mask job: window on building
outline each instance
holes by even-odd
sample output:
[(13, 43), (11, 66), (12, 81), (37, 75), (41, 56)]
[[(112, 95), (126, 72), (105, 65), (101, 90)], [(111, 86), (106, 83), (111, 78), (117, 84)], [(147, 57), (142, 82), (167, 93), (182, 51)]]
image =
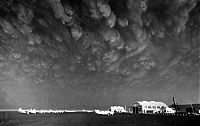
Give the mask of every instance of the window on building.
[(148, 106), (148, 108), (151, 108), (151, 106)]
[(156, 108), (156, 106), (153, 106), (153, 108)]
[(147, 108), (147, 106), (144, 107)]
[(160, 106), (157, 106), (157, 108), (160, 108)]

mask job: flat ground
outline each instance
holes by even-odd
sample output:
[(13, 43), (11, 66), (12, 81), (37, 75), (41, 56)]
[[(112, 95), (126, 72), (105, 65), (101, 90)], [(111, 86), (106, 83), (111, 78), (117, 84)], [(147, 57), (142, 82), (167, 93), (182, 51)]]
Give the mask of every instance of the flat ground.
[(98, 115), (94, 113), (74, 113), (52, 114), (22, 114), (15, 112), (4, 112), (0, 113), (0, 126), (30, 126), (34, 125), (35, 126), (117, 126), (169, 126), (181, 126), (185, 125), (192, 126), (197, 126), (200, 121), (200, 117), (199, 116), (191, 115), (178, 115), (156, 114), (115, 114), (111, 116)]

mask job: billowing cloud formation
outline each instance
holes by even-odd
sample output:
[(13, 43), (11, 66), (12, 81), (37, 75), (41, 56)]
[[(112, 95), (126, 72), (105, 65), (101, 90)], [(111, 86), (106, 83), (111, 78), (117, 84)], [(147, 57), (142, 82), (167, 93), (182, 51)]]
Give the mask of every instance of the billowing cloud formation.
[(24, 0), (2, 0), (0, 3), (0, 66), (0, 94), (1, 106), (19, 107), (52, 108), (88, 108), (105, 107), (112, 104), (130, 104), (135, 100), (161, 100), (170, 103), (172, 95), (177, 97), (181, 103), (192, 102), (198, 102), (199, 98), (199, 74), (200, 10), (200, 2), (196, 0), (95, 0), (32, 0), (28, 1)]

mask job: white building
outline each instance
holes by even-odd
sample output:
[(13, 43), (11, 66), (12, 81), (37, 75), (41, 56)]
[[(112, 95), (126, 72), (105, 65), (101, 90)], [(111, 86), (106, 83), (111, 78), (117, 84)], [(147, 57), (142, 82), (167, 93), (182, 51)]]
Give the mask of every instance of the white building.
[(175, 113), (177, 111), (173, 108), (168, 108), (170, 107), (166, 108), (165, 113)]
[(109, 109), (109, 111), (114, 112), (120, 113), (124, 113), (127, 112), (124, 107), (120, 106), (111, 106)]
[(175, 112), (170, 109), (169, 108), (166, 104), (162, 102), (150, 101), (138, 101), (136, 102), (135, 102), (131, 108), (132, 108), (133, 113), (162, 113), (166, 112), (167, 109), (168, 113), (173, 113)]

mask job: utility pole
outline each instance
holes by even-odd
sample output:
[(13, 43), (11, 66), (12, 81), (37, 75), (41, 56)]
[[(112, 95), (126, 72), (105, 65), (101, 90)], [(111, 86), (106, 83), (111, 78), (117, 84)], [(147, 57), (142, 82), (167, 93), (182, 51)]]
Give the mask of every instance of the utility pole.
[(175, 98), (173, 96), (173, 105), (176, 111), (177, 111), (177, 108)]
[(191, 106), (193, 115), (195, 113), (194, 110), (192, 103)]

